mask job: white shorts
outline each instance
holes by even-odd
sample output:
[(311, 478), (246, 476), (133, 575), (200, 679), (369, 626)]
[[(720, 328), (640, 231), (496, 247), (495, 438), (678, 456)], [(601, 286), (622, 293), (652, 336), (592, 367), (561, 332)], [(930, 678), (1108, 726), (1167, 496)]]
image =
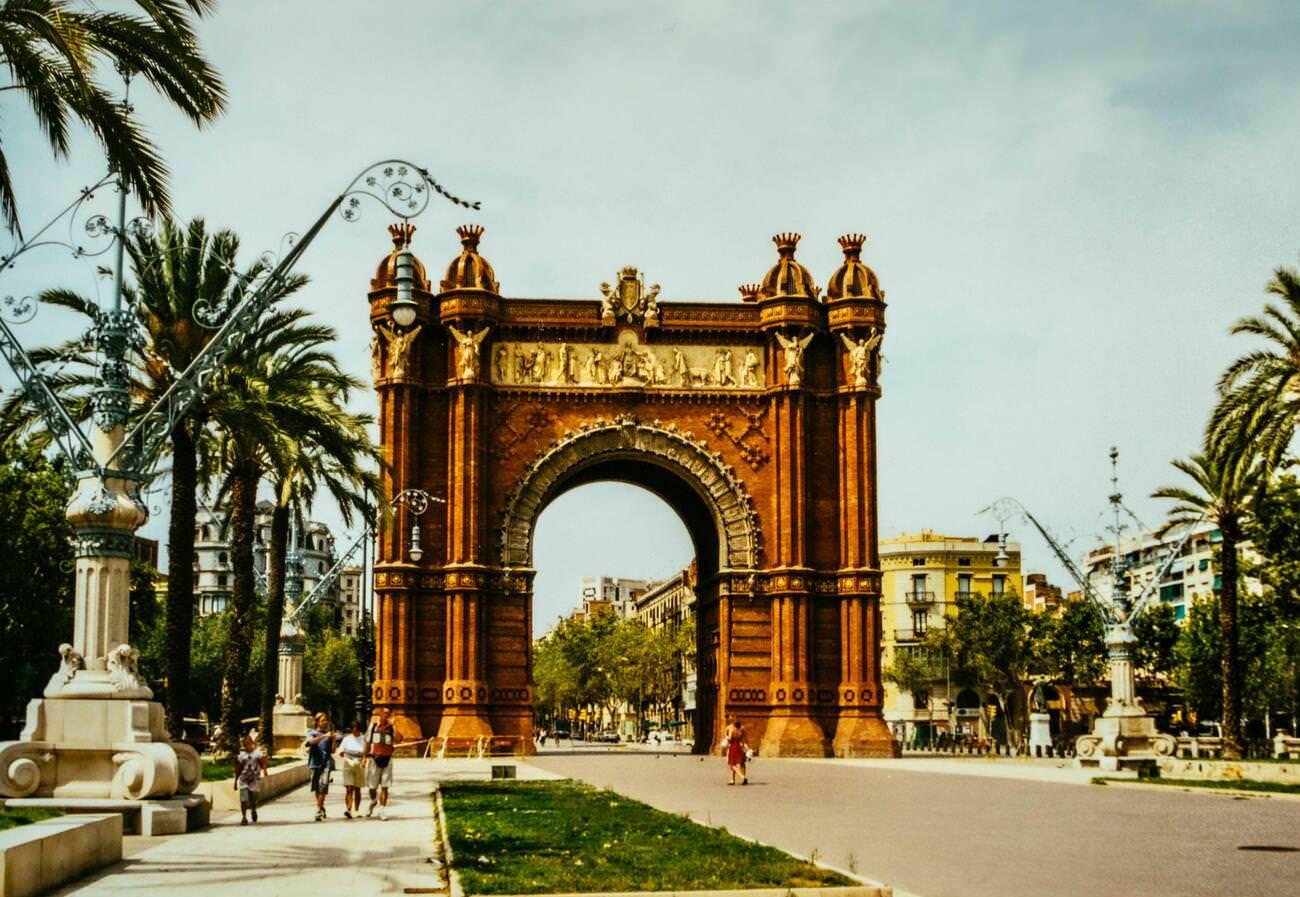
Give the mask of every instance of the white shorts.
[(393, 775), (393, 765), (392, 760), (382, 769), (371, 759), (366, 768), (367, 787), (370, 789), (391, 788)]

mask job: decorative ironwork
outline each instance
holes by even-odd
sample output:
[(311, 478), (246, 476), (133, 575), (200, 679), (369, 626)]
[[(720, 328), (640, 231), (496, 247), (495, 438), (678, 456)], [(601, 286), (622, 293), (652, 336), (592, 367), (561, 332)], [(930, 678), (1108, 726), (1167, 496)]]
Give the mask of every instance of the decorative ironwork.
[(199, 324), (208, 329), (217, 329), (230, 315), (244, 296), (257, 291), (276, 268), (283, 257), (297, 245), (302, 236), (292, 231), (282, 235), (279, 251), (265, 250), (257, 257), (257, 261), (246, 272), (240, 272), (233, 263), (210, 256), (209, 260), (238, 279), (238, 288), (229, 292), (219, 301), (203, 300), (195, 304), (192, 310), (192, 318)]
[(0, 299), (0, 317), (11, 324), (23, 324), (33, 319), (37, 310), (37, 302), (32, 296), (17, 297), (10, 295)]
[[(142, 417), (110, 458), (109, 465), (121, 455), (131, 468), (143, 473), (152, 469), (174, 427), (204, 394), (204, 384), (220, 371), (233, 348), (244, 340), (273, 301), (277, 290), (302, 255), (337, 210), (346, 206), (356, 209), (352, 201), (364, 195), (376, 199), (395, 215), (406, 218), (420, 214), (428, 206), (428, 191), (415, 187), (426, 182), (436, 186), (425, 170), (406, 162), (392, 160), (367, 168), (351, 182), (346, 190), (334, 199), (318, 219), (291, 247), (254, 290), (247, 294), (227, 316), (202, 352)], [(437, 192), (458, 204), (477, 209), (478, 203), (468, 204), (438, 188)]]

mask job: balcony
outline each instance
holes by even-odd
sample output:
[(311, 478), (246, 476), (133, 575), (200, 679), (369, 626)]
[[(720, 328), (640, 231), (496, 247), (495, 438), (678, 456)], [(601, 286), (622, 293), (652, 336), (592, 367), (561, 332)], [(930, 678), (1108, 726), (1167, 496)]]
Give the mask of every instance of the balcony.
[(924, 638), (926, 631), (923, 629), (919, 631), (913, 628), (896, 628), (894, 631), (894, 639), (896, 643), (911, 642), (917, 642)]
[(953, 601), (964, 600), (962, 599), (969, 601), (974, 597), (975, 593), (968, 590), (959, 590), (954, 593)]
[(904, 592), (907, 604), (926, 604), (933, 603), (935, 599), (935, 593), (931, 591), (913, 591)]

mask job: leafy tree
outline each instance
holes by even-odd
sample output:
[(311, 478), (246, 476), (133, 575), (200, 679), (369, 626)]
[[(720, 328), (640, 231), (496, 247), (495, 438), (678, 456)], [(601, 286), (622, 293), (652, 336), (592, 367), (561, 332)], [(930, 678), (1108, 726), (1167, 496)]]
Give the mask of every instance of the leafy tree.
[(1176, 662), (1175, 648), (1182, 630), (1176, 619), (1174, 606), (1163, 603), (1147, 605), (1133, 620), (1133, 633), (1136, 639), (1136, 661), (1138, 668), (1151, 677), (1170, 677), (1175, 670)]
[(1105, 628), (1100, 612), (1089, 599), (1078, 597), (1065, 603), (1055, 617), (1041, 617), (1041, 630), (1037, 638), (1038, 654), (1045, 666), (1043, 672), (1055, 675), (1061, 682), (1074, 686), (1092, 685), (1102, 678), (1106, 670), (1107, 652), (1104, 642)]
[[(1001, 717), (1012, 723), (1007, 726), (1008, 736), (1017, 741), (1024, 727), (1023, 702), (1015, 698), (1022, 693), (1036, 662), (1034, 615), (1025, 609), (1019, 596), (1009, 592), (1005, 594), (957, 596), (955, 613), (949, 615), (943, 634), (937, 633), (930, 643), (948, 654), (967, 679), (987, 686), (993, 692)], [(1009, 712), (1018, 714), (1014, 719)]]
[(925, 648), (919, 651), (895, 647), (893, 661), (883, 670), (883, 678), (911, 696), (915, 707), (924, 707), (928, 699), (928, 692), (936, 677), (933, 662)]
[[(143, 132), (129, 117), (129, 109), (101, 84), (100, 76), (116, 69), (139, 74), (170, 103), (200, 125), (216, 118), (224, 108), (225, 91), (217, 72), (202, 58), (187, 10), (200, 17), (214, 6), (213, 0), (137, 0), (143, 16), (79, 8), (66, 0), (0, 0), (0, 60), (8, 69), (13, 82), (4, 89), (17, 89), (25, 93), (43, 135), (56, 157), (67, 157), (71, 143), (70, 124), (76, 120), (94, 134), (112, 164), (149, 214), (168, 213), (167, 167)], [(0, 149), (0, 213), (10, 231), (20, 236), (14, 178)]]
[(1170, 515), (1169, 525), (1192, 525), (1203, 518), (1213, 521), (1222, 536), (1220, 565), (1222, 589), (1219, 599), (1219, 615), (1222, 676), (1222, 722), (1224, 734), (1223, 756), (1234, 760), (1241, 756), (1242, 711), (1242, 680), (1238, 612), (1239, 569), (1238, 546), (1244, 537), (1251, 506), (1263, 482), (1264, 470), (1259, 458), (1250, 451), (1235, 451), (1225, 448), (1217, 452), (1206, 452), (1172, 462), (1174, 467), (1192, 480), (1194, 487), (1166, 486), (1155, 491), (1152, 496), (1177, 502)]
[(361, 668), (356, 651), (355, 639), (342, 635), (333, 625), (322, 625), (327, 610), (320, 607), (307, 627), (308, 636), (304, 659), (304, 701), (314, 711), (325, 711), (336, 725), (345, 728), (355, 714), (354, 700), (361, 687)]
[(5, 688), (0, 691), (0, 724), (8, 735), (16, 735), (29, 698), (40, 695), (49, 678), (58, 668), (58, 647), (72, 632), (74, 579), (73, 572), (72, 528), (64, 514), (74, 486), (71, 473), (62, 460), (51, 461), (31, 446), (12, 440), (0, 443), (0, 519), (5, 521), (0, 533), (0, 641), (0, 670), (4, 670)]

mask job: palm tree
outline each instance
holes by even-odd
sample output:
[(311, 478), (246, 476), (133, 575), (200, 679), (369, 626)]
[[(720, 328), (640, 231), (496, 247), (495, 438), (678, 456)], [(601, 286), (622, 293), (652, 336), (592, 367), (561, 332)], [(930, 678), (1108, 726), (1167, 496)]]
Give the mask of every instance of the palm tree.
[(333, 328), (302, 321), (310, 314), (302, 309), (269, 313), (229, 361), (211, 411), (217, 433), (205, 464), (210, 472), (223, 476), (219, 494), (227, 496), (230, 509), (228, 529), (234, 578), (229, 608), (229, 637), (222, 688), (223, 751), (233, 751), (241, 726), (242, 691), (251, 655), (255, 602), (253, 553), (256, 500), (259, 485), (269, 469), (292, 468), (292, 454), (300, 445), (297, 440), (284, 438), (286, 433), (319, 436), (338, 424), (339, 408), (360, 382), (342, 371), (333, 355), (324, 347), (337, 339)]
[[(214, 0), (136, 0), (143, 16), (78, 8), (66, 0), (0, 0), (0, 60), (8, 69), (13, 82), (0, 89), (24, 91), (41, 130), (55, 157), (67, 157), (70, 147), (70, 124), (77, 120), (95, 135), (111, 164), (150, 215), (168, 213), (167, 168), (150, 141), (131, 120), (127, 104), (117, 102), (97, 78), (97, 73), (114, 70), (139, 74), (177, 108), (199, 125), (215, 119), (225, 108), (225, 89), (216, 71), (202, 58), (187, 10), (199, 18), (214, 7)], [(14, 178), (0, 148), (0, 214), (11, 233), (20, 236)]]
[(1267, 303), (1262, 314), (1241, 318), (1231, 328), (1231, 333), (1257, 336), (1264, 340), (1265, 345), (1238, 358), (1229, 365), (1219, 382), (1221, 398), (1213, 413), (1209, 427), (1211, 448), (1217, 451), (1260, 452), (1271, 471), (1281, 464), (1300, 420), (1300, 271), (1279, 266), (1266, 291), (1280, 300), (1280, 304)]
[[(138, 410), (158, 400), (206, 346), (214, 331), (197, 324), (196, 309), (232, 309), (244, 296), (246, 285), (263, 272), (263, 262), (257, 261), (240, 276), (234, 272), (240, 241), (229, 229), (209, 234), (203, 219), (194, 219), (184, 229), (165, 218), (156, 235), (138, 237), (128, 243), (134, 283), (123, 290), (128, 306), (134, 310), (145, 338), (144, 346), (128, 358)], [(169, 731), (178, 736), (190, 702), (189, 687), (194, 608), (194, 543), (195, 539), (198, 442), (211, 413), (211, 396), (206, 396), (173, 426), (170, 436), (171, 499), (168, 541), (168, 592), (165, 613), (167, 686), (165, 698)], [(80, 339), (56, 347), (32, 351), (33, 360), (52, 373), (57, 391), (78, 422), (90, 418), (90, 395), (99, 381), (98, 356)], [(0, 408), (0, 438), (32, 429), (39, 445), (49, 443), (36, 409), (15, 391)], [(68, 290), (57, 289), (44, 292), (40, 301), (79, 313), (93, 322), (99, 312), (93, 300)], [(306, 276), (294, 276), (278, 286), (274, 301), (280, 302), (307, 283)]]
[(267, 562), (267, 606), (260, 711), (260, 731), (269, 739), (273, 734), (273, 711), (278, 682), (278, 656), (285, 595), (285, 570), (290, 514), (301, 514), (322, 488), (332, 496), (341, 513), (345, 524), (350, 527), (356, 514), (369, 521), (383, 487), (377, 470), (383, 459), (366, 430), (373, 420), (369, 415), (348, 414), (339, 402), (340, 394), (321, 395), (323, 414), (310, 433), (284, 434), (285, 450), (275, 454), (286, 463), (275, 464), (268, 458), (276, 499), (272, 514)]
[(1194, 487), (1165, 486), (1152, 493), (1153, 497), (1175, 501), (1167, 526), (1192, 525), (1204, 518), (1214, 522), (1221, 535), (1222, 568), (1220, 572), (1219, 620), (1222, 637), (1221, 667), (1223, 683), (1223, 757), (1231, 759), (1241, 758), (1241, 739), (1242, 673), (1239, 650), (1238, 623), (1238, 549), (1253, 502), (1265, 481), (1265, 467), (1258, 456), (1251, 453), (1207, 452), (1172, 461), (1174, 467), (1192, 480)]

